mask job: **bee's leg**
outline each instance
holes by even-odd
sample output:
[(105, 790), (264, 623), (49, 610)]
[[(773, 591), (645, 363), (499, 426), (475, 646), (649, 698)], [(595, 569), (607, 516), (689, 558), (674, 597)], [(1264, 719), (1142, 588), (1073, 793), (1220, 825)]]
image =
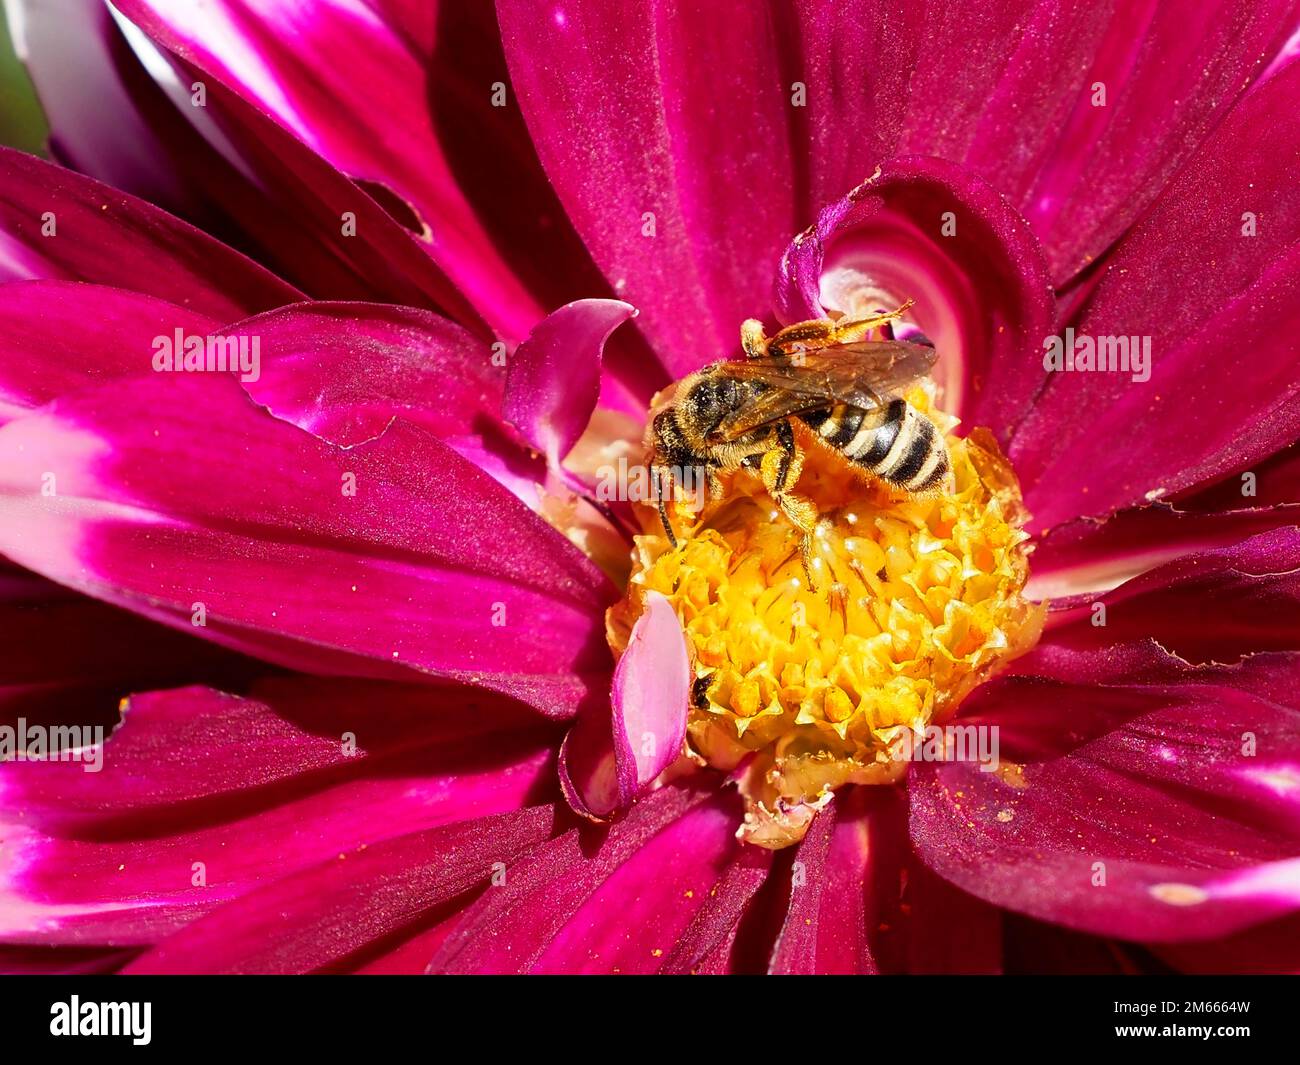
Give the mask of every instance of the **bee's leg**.
[(799, 351), (820, 349), (836, 341), (836, 322), (829, 318), (820, 318), (792, 325), (783, 329), (766, 343), (766, 351), (773, 355), (789, 357), (797, 356)]
[(914, 300), (908, 299), (896, 310), (858, 319), (849, 320), (841, 319), (835, 323), (834, 335), (830, 343), (851, 343), (861, 339), (872, 330), (900, 317), (914, 304)]
[(767, 355), (767, 341), (761, 321), (754, 319), (749, 319), (742, 323), (741, 332), (741, 344), (746, 358), (750, 359), (763, 357)]
[(789, 490), (798, 480), (803, 466), (803, 455), (797, 445), (791, 423), (787, 419), (777, 424), (773, 434), (775, 446), (762, 456), (761, 473), (765, 487), (785, 515), (801, 533), (801, 557), (810, 588), (816, 587), (811, 567), (812, 535), (818, 519), (818, 513), (812, 503)]
[(709, 466), (706, 473), (708, 486), (709, 495), (711, 499), (716, 500), (721, 499), (724, 493), (724, 487), (721, 479), (715, 467)]
[(656, 497), (658, 511), (668, 540), (672, 548), (676, 550), (677, 542), (666, 507), (666, 496), (672, 493), (672, 479), (671, 468), (667, 466), (651, 466), (652, 488)]

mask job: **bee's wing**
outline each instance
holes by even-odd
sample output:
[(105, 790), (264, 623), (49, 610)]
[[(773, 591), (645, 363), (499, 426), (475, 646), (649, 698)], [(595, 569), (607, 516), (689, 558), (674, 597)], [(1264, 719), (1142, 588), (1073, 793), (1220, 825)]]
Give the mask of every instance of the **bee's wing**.
[(777, 387), (758, 394), (746, 404), (734, 410), (721, 420), (710, 436), (712, 442), (731, 442), (762, 426), (792, 415), (827, 406), (827, 397), (813, 393), (792, 391), (784, 387)]
[(827, 402), (840, 402), (870, 410), (926, 375), (934, 364), (937, 354), (933, 347), (902, 341), (864, 341), (828, 347), (778, 358), (762, 357), (725, 364), (726, 372), (739, 378), (763, 381), (774, 388), (819, 398), (822, 402), (801, 409), (809, 409)]

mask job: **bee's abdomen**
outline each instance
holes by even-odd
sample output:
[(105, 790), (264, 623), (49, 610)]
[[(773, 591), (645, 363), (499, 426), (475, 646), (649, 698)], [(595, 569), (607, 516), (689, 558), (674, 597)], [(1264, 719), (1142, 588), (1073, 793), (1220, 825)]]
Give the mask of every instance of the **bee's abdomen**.
[(839, 451), (843, 452), (847, 446), (858, 434), (865, 416), (865, 411), (860, 408), (842, 404), (835, 405), (801, 415), (802, 420), (811, 428), (817, 431), (827, 445)]
[(918, 492), (936, 487), (949, 472), (948, 456), (941, 434), (930, 420), (917, 412), (902, 399), (895, 399), (889, 404), (878, 424), (861, 427), (865, 416), (859, 410), (855, 435), (840, 447), (845, 456), (890, 483), (910, 492)]

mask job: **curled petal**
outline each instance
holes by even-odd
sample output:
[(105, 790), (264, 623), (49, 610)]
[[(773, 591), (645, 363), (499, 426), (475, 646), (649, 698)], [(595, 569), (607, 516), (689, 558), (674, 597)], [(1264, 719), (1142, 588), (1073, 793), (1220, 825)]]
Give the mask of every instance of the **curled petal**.
[(626, 650), (615, 671), (612, 690), (615, 752), (622, 787), (643, 789), (679, 757), (684, 739), (690, 691), (690, 661), (681, 625), (668, 599), (653, 591), (645, 596), (645, 610), (634, 626)]
[(617, 300), (585, 299), (560, 307), (536, 326), (510, 359), (502, 410), (506, 419), (514, 425), (533, 448), (546, 455), (551, 469), (556, 470), (587, 427), (599, 397), (601, 382), (601, 361), (606, 341), (617, 327), (637, 313), (631, 305)]
[(615, 669), (611, 694), (611, 716), (605, 721), (603, 709), (589, 711), (570, 731), (561, 754), (561, 782), (572, 806), (584, 816), (602, 818), (628, 806), (680, 755), (685, 737), (690, 691), (690, 660), (680, 623), (668, 599), (656, 592), (647, 593), (645, 609), (633, 627), (628, 646)]
[(1041, 251), (1029, 228), (992, 188), (966, 170), (938, 159), (910, 158), (889, 161), (848, 196), (823, 210), (815, 226), (796, 237), (781, 260), (776, 293), (777, 314), (786, 324), (835, 312), (859, 317), (915, 299), (910, 315), (940, 353), (935, 376), (943, 389), (945, 407), (958, 413), (968, 425), (988, 425), (1004, 442), (1042, 382), (1041, 343), (1054, 321), (1054, 300)]

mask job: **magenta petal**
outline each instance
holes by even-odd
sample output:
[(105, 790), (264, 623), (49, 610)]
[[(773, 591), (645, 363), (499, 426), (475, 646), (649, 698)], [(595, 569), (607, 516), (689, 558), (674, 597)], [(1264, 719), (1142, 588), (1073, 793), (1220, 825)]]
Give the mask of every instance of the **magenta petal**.
[[(1054, 279), (1062, 282), (1086, 267), (1142, 215), (1167, 181), (1204, 149), (1202, 145), (1286, 37), (1295, 15), (1287, 0), (1218, 0), (1188, 9), (1152, 3), (1111, 8), (1100, 5), (1033, 5), (1033, 12), (1016, 12), (1022, 35), (1008, 66), (986, 97), (977, 92), (965, 98), (985, 100), (966, 153), (967, 161), (1016, 203), (1046, 248)], [(923, 144), (943, 138), (944, 93), (952, 93), (953, 86), (940, 86), (912, 136)], [(960, 64), (975, 43), (966, 40), (945, 51), (948, 64)], [(1104, 107), (1096, 103), (1097, 84), (1106, 87)]]
[[(1054, 528), (1036, 541), (1028, 593), (1033, 598), (1054, 600), (1081, 594), (1106, 592), (1133, 577), (1178, 558), (1220, 548), (1227, 548), (1259, 534), (1300, 525), (1300, 502), (1246, 507), (1255, 500), (1240, 497), (1240, 482), (1236, 482), (1237, 508), (1219, 511), (1194, 509), (1192, 505), (1203, 501), (1188, 496), (1171, 505), (1160, 501), (1144, 507), (1126, 509), (1101, 522), (1081, 518)], [(1259, 485), (1262, 495), (1268, 482), (1261, 468)]]
[[(791, 170), (789, 90), (774, 73), (781, 70), (781, 34), (762, 5), (692, 3), (683, 13), (658, 0), (641, 0), (615, 12), (599, 0), (573, 0), (560, 8), (512, 0), (497, 5), (511, 77), (539, 155), (574, 225), (617, 295), (641, 310), (638, 324), (675, 377), (739, 349), (740, 322), (766, 311), (770, 271), (784, 241), (797, 226)], [(718, 41), (744, 62), (717, 62)]]
[[(6, 279), (45, 278), (108, 283), (164, 299), (223, 322), (302, 299), (301, 293), (246, 257), (152, 205), (84, 177), (11, 149), (0, 147), (0, 276)], [(54, 236), (43, 235), (47, 214), (53, 214)]]
[(543, 463), (526, 451), (500, 419), (504, 372), (496, 365), (489, 342), (430, 311), (379, 304), (312, 302), (268, 312), (222, 330), (222, 336), (256, 338), (263, 353), (260, 377), (244, 386), (249, 395), (273, 414), (331, 442), (348, 448), (380, 436), (396, 416), (428, 430), (463, 457), (494, 477), (533, 510), (538, 507), (539, 484), (547, 476)]
[[(1061, 664), (1064, 659), (1087, 657), (1117, 645), (1154, 641), (1188, 663), (1230, 663), (1258, 652), (1296, 650), (1300, 631), (1300, 528), (1290, 526), (1271, 530), (1234, 545), (1207, 550), (1169, 561), (1101, 595), (1082, 595), (1054, 602), (1043, 643), (1017, 667), (1029, 671), (1044, 663)], [(1105, 609), (1105, 625), (1094, 624), (1099, 604)]]
[[(1027, 0), (970, 6), (877, 3), (872, 0), (805, 0), (795, 6), (796, 24), (789, 32), (800, 62), (790, 76), (805, 83), (812, 203), (819, 206), (840, 196), (892, 154), (932, 154), (963, 165), (995, 187), (1031, 224), (1044, 246), (1054, 280), (1064, 283), (1102, 253), (1149, 205), (1163, 184), (1194, 154), (1289, 33), (1294, 21), (1287, 0), (1206, 2), (1191, 10), (1155, 3), (1117, 5), (1040, 3)], [(1098, 83), (1106, 87), (1104, 107), (1096, 95)]]
[(909, 775), (913, 840), (922, 861), (946, 879), (989, 903), (1095, 934), (1140, 941), (1175, 941), (1220, 936), (1300, 909), (1300, 874), (1294, 781), (1300, 773), (1300, 712), (1295, 707), (1295, 656), (1265, 695), (1221, 687), (1187, 685), (1083, 687), (1015, 682), (998, 685), (963, 714), (962, 724), (1009, 726), (1002, 731), (1000, 770), (986, 773), (974, 763), (917, 763)]
[(49, 128), (49, 157), (73, 169), (192, 218), (194, 192), (171, 164), (172, 145), (166, 143), (167, 115), (172, 106), (160, 92), (145, 85), (147, 79), (119, 34), (108, 4), (88, 4), (71, 19), (66, 5), (38, 0), (14, 0), (10, 28), (19, 30), (15, 46), (32, 80)]
[(0, 422), (57, 398), (120, 377), (144, 374), (150, 370), (154, 339), (160, 336), (170, 339), (177, 328), (189, 335), (205, 336), (217, 326), (216, 320), (184, 307), (129, 290), (67, 281), (21, 281), (0, 285)]
[[(828, 855), (836, 823), (837, 811), (833, 803), (817, 814), (798, 848), (792, 877), (789, 909), (773, 950), (769, 971), (779, 975), (817, 973), (816, 961), (820, 903), (827, 890)], [(858, 920), (836, 930), (841, 938), (846, 936), (852, 952), (861, 954), (865, 964), (861, 971), (873, 972), (866, 949), (866, 929)], [(861, 886), (845, 901), (857, 901), (860, 907), (866, 888)]]
[(734, 949), (741, 921), (761, 888), (767, 883), (773, 863), (774, 852), (761, 847), (745, 846), (740, 848), (731, 865), (710, 893), (708, 900), (695, 915), (691, 923), (679, 936), (672, 951), (666, 954), (662, 969), (665, 973), (721, 974), (732, 971)]
[[(39, 573), (185, 629), (311, 672), (414, 677), (431, 673), (509, 690), (558, 714), (573, 713), (586, 684), (578, 674), (603, 674), (609, 658), (600, 636), (600, 616), (612, 593), (607, 581), (570, 543), (495, 482), (424, 431), (400, 421), (377, 440), (343, 451), (253, 406), (233, 377), (155, 374), (73, 397), (0, 429), (1, 540), (7, 555)], [(56, 474), (57, 494), (42, 494), (45, 472)], [(197, 602), (205, 605), (206, 626), (192, 624)], [(246, 470), (257, 469), (256, 491), (250, 491)]]
[(597, 703), (580, 714), (566, 736), (559, 751), (558, 776), (562, 791), (571, 808), (580, 815), (591, 820), (604, 820), (621, 807), (621, 794), (607, 708)]
[[(786, 323), (823, 316), (827, 311), (867, 313), (915, 299), (911, 315), (940, 352), (935, 378), (943, 387), (945, 407), (958, 413), (969, 426), (987, 425), (1005, 440), (1041, 386), (1044, 375), (1039, 355), (1042, 337), (1051, 333), (1056, 309), (1041, 250), (1027, 226), (991, 187), (961, 168), (936, 159), (911, 158), (891, 161), (846, 197), (823, 210), (815, 226), (793, 240), (781, 261), (775, 300), (779, 317)], [(870, 299), (865, 308), (852, 305), (858, 299)], [(946, 217), (956, 229), (943, 233)]]
[(245, 383), (246, 392), (271, 412), (329, 442), (348, 447), (379, 437), (396, 416), (426, 428), (448, 442), (481, 434), (484, 422), (494, 422), (500, 405), (502, 372), (493, 368), (490, 343), (430, 311), (378, 304), (313, 302), (294, 305), (248, 319), (222, 331), (224, 336), (258, 337), (263, 355), (259, 379)]
[(185, 633), (175, 631), (78, 594), (26, 572), (0, 564), (0, 725), (14, 725), (20, 716), (30, 724), (116, 724), (123, 693), (194, 682), (242, 684), (251, 676), (266, 672), (268, 667)]
[(1233, 935), (1208, 941), (1157, 945), (1153, 950), (1162, 960), (1181, 972), (1191, 974), (1300, 975), (1300, 917), (1292, 916), (1256, 926)]
[(1002, 972), (1003, 912), (996, 907), (953, 887), (913, 858), (907, 870), (906, 972), (918, 975), (967, 975), (998, 974)]
[(829, 807), (818, 814), (795, 854), (795, 862), (787, 878), (782, 921), (768, 960), (768, 972), (786, 974), (844, 974), (904, 971), (907, 963), (902, 950), (908, 939), (908, 913), (901, 894), (910, 857), (907, 835), (905, 803), (896, 789), (861, 787), (841, 790)]
[[(1300, 65), (1292, 64), (1248, 95), (1203, 145), (1194, 162), (1173, 181), (1146, 216), (1114, 250), (1076, 328), (1080, 336), (1149, 338), (1149, 381), (1124, 372), (1053, 372), (1042, 396), (1017, 431), (1009, 453), (1026, 489), (1026, 502), (1039, 527), (1050, 527), (1082, 515), (1100, 516), (1249, 469), (1300, 438), (1300, 386), (1291, 339), (1300, 325), (1300, 194), (1292, 171), (1300, 142), (1300, 111), (1293, 105), (1300, 88)], [(1241, 387), (1241, 361), (1233, 352), (1248, 353), (1250, 388)], [(1250, 216), (1255, 217), (1256, 235), (1249, 236)]]
[[(121, 729), (108, 739), (100, 771), (87, 773), (76, 763), (17, 762), (0, 768), (0, 941), (131, 945), (152, 943), (195, 917), (264, 884), (396, 837), (479, 816), (514, 810), (543, 793), (554, 769), (549, 728), (527, 727), (516, 709), (502, 718), (472, 690), (413, 689), (286, 678), (249, 701), (192, 688), (141, 698)], [(486, 737), (483, 725), (524, 723)]]
[(106, 741), (104, 770), (86, 774), (76, 762), (10, 766), (0, 790), (7, 805), (23, 810), (25, 822), (55, 833), (74, 834), (110, 820), (121, 830), (129, 824), (144, 832), (161, 820), (176, 820), (183, 804), (229, 800), (238, 794), (275, 786), (278, 800), (320, 787), (339, 776), (365, 772), (379, 761), (433, 746), (470, 753), (476, 748), (509, 747), (496, 733), (510, 733), (511, 740), (531, 735), (539, 747), (550, 738), (549, 730), (522, 706), (470, 689), (290, 676), (259, 679), (247, 697), (199, 687), (142, 692), (123, 700), (122, 721)]
[[(305, 8), (218, 1), (197, 8), (164, 0), (124, 0), (118, 7), (154, 40), (210, 80), (224, 84), (338, 170), (371, 192), (418, 235), (423, 249), (499, 334), (517, 339), (542, 310), (514, 272), (512, 258), (528, 263), (520, 238), (521, 230), (543, 246), (545, 226), (538, 217), (547, 206), (540, 170), (518, 130), (519, 118), (492, 104), (497, 84), (506, 85), (504, 65), (492, 55), (495, 26), (490, 11), (438, 12), (437, 26), (423, 23), (414, 37), (406, 31), (406, 22), (372, 6), (327, 1)], [(495, 213), (514, 221), (513, 231), (498, 234), (472, 201), (476, 188), (501, 183), (506, 172), (511, 184), (499, 187)], [(563, 247), (552, 232), (545, 244), (549, 259)], [(474, 174), (473, 149), (493, 162)], [(475, 59), (472, 77), (460, 68)], [(466, 125), (476, 132), (472, 147)]]
[[(139, 28), (124, 19), (120, 23), (151, 72), (168, 98), (163, 127), (171, 165), (183, 175), (188, 187), (203, 199), (203, 212), (218, 228), (235, 228), (257, 256), (314, 298), (386, 301), (435, 308), (487, 336), (484, 320), (430, 255), (425, 230), (406, 203), (383, 185), (352, 180), (267, 112), (213, 76), (178, 58), (164, 42), (160, 50)], [(201, 108), (193, 105), (191, 85), (203, 84), (207, 99)], [(175, 42), (157, 23), (158, 40)], [(141, 5), (124, 1), (120, 8), (140, 9)]]
[(601, 362), (605, 344), (614, 329), (637, 313), (634, 307), (618, 300), (590, 299), (573, 302), (553, 312), (539, 323), (510, 358), (502, 413), (536, 450), (546, 455), (550, 467), (555, 471), (585, 430), (600, 396)]
[[(574, 830), (542, 846), (507, 871), (504, 884), (483, 895), (429, 965), (432, 972), (468, 973), (527, 972), (653, 972), (662, 970), (676, 943), (708, 901), (712, 889), (727, 875), (740, 845), (734, 835), (740, 809), (734, 793), (717, 794), (709, 788), (668, 786), (652, 794), (609, 829)], [(707, 946), (697, 943), (693, 954), (707, 953)]]
[(225, 905), (166, 940), (130, 964), (125, 971), (133, 973), (307, 973), (337, 961), (408, 926), (450, 899), (488, 881), (522, 852), (548, 838), (555, 826), (554, 807), (541, 806), (406, 835), (342, 854), (338, 858), (287, 877)]
[(602, 818), (630, 805), (653, 781), (681, 755), (685, 735), (691, 679), (690, 659), (681, 625), (671, 604), (661, 593), (648, 592), (645, 598), (645, 609), (633, 627), (627, 647), (616, 667), (611, 693), (610, 716), (606, 719), (603, 707), (593, 707), (573, 726), (561, 752), (561, 783), (572, 806), (584, 816)]

